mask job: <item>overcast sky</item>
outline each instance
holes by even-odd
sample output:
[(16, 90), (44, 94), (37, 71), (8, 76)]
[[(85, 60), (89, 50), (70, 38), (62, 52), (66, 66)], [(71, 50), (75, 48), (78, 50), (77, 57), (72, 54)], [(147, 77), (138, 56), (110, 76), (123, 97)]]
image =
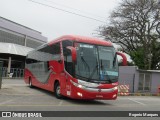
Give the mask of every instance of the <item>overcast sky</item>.
[[(96, 29), (100, 26), (108, 22), (108, 18), (111, 12), (118, 4), (120, 0), (33, 0), (33, 1), (41, 3), (67, 11), (78, 14), (95, 19), (100, 20), (98, 21), (82, 17), (72, 14), (68, 13), (55, 9), (38, 4), (32, 2), (28, 0), (0, 0), (0, 16), (18, 23), (36, 30), (42, 32), (42, 35), (46, 36), (49, 40), (51, 40), (60, 36), (68, 34), (73, 34), (85, 36), (90, 36), (95, 37), (96, 35), (94, 34)], [(101, 22), (100, 21), (102, 21), (106, 22), (105, 23)]]

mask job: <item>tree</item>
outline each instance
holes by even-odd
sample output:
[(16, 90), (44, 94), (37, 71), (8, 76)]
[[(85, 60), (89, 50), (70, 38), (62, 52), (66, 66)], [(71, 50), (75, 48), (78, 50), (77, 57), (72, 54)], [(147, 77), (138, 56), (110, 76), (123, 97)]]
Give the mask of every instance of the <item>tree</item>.
[(160, 35), (158, 30), (158, 26), (160, 21), (160, 8), (158, 5), (157, 0), (123, 0), (120, 4), (118, 8), (112, 12), (110, 19), (110, 24), (108, 25), (100, 26), (98, 30), (98, 34), (106, 39), (109, 39), (114, 43), (120, 44), (123, 47), (124, 51), (130, 55), (136, 65), (142, 69), (155, 69), (159, 61), (160, 63), (160, 58), (158, 57), (156, 58), (155, 56), (160, 56), (160, 47), (158, 46)]
[[(158, 31), (159, 37), (160, 35), (160, 22), (159, 20), (157, 27), (156, 28), (157, 33)], [(158, 7), (160, 10), (160, 0), (158, 0)]]

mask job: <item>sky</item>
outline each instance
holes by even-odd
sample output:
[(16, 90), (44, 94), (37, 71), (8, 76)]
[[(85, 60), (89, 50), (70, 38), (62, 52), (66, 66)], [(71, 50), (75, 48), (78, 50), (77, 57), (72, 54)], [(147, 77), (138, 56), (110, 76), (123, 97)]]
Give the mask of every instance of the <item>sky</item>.
[[(49, 41), (61, 36), (70, 34), (86, 36), (93, 37), (97, 37), (96, 32), (99, 26), (104, 25), (109, 22), (109, 16), (113, 9), (116, 8), (121, 0), (0, 0), (0, 16), (10, 20), (28, 27), (41, 32), (43, 36), (47, 37)], [(94, 19), (89, 19), (85, 17), (93, 18)], [(42, 3), (38, 4), (34, 2)], [(44, 4), (48, 6), (40, 5)], [(77, 15), (74, 14), (79, 14)], [(85, 16), (83, 17), (80, 16)]]
[[(53, 40), (63, 35), (67, 35), (71, 34), (74, 35), (78, 35), (92, 37), (97, 37), (96, 30), (97, 30), (99, 26), (108, 24), (109, 22), (109, 17), (111, 13), (118, 5), (121, 1), (122, 0), (0, 0), (0, 16), (10, 20), (38, 31), (42, 33), (42, 35), (48, 38), (48, 41)], [(130, 57), (127, 55), (128, 60), (130, 61)], [(117, 44), (113, 46), (117, 47)]]

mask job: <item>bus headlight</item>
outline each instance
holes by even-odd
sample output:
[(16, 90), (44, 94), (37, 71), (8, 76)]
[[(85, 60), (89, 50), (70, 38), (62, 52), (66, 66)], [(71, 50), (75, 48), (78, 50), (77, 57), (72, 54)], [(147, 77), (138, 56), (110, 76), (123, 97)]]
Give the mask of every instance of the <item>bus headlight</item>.
[(115, 90), (113, 91), (118, 90), (118, 87), (117, 86), (113, 87), (112, 90)]
[(83, 97), (83, 94), (79, 92), (77, 92), (77, 95), (81, 97)]
[(86, 87), (82, 85), (75, 82), (71, 80), (69, 81), (75, 86), (79, 88), (83, 88), (82, 89)]
[(82, 85), (78, 85), (79, 88), (83, 88), (83, 86)]

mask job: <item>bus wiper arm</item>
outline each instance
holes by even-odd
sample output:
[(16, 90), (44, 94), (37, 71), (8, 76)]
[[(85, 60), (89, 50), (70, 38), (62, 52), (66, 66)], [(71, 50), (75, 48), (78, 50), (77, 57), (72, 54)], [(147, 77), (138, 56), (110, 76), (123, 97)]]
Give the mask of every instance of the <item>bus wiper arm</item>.
[(95, 72), (98, 67), (98, 64), (97, 64), (91, 74), (88, 79), (89, 82), (90, 80), (93, 76)]
[(89, 71), (90, 74), (90, 67), (89, 66), (83, 57), (82, 55), (81, 58), (82, 62), (86, 65)]
[(83, 53), (82, 50), (83, 52), (83, 48), (80, 53), (80, 57), (82, 62), (84, 65), (85, 66), (88, 68), (88, 72), (90, 73), (90, 67), (89, 66), (83, 57)]
[(113, 79), (108, 79), (109, 81), (118, 79), (119, 78), (115, 78)]
[(83, 78), (81, 79), (85, 78), (87, 81), (88, 79), (89, 78), (76, 74), (75, 75), (77, 76)]

